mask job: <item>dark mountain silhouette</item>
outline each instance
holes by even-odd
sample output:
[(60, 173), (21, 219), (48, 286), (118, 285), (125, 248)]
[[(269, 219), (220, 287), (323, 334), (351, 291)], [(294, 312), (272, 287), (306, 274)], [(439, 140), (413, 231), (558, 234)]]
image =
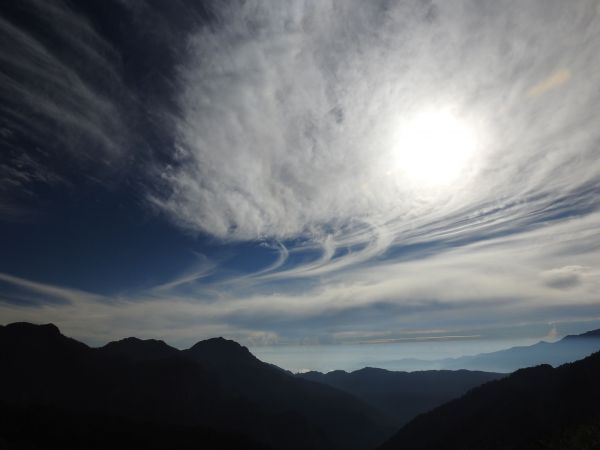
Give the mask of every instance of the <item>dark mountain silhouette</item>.
[[(258, 360), (244, 347), (234, 342), (220, 338), (203, 341), (184, 351), (174, 349), (159, 341), (144, 341), (130, 338), (95, 349), (62, 335), (55, 326), (18, 323), (0, 327), (0, 402), (18, 412), (17, 417), (32, 417), (30, 430), (33, 439), (51, 430), (52, 417), (62, 415), (84, 432), (74, 440), (91, 438), (106, 426), (121, 431), (131, 423), (131, 435), (135, 437), (150, 429), (156, 431), (156, 444), (162, 443), (171, 429), (181, 429), (186, 436), (212, 436), (215, 440), (224, 433), (235, 433), (259, 445), (276, 449), (355, 449), (372, 448), (392, 433), (393, 429), (388, 418), (349, 394), (325, 385), (297, 378), (287, 372)], [(6, 441), (8, 428), (5, 420), (1, 437)], [(48, 439), (69, 439), (73, 436), (52, 436)], [(96, 424), (95, 417), (107, 417)], [(43, 411), (54, 411), (49, 418)], [(116, 441), (105, 446), (116, 447)], [(167, 445), (152, 448), (174, 448)], [(219, 448), (211, 445), (203, 448)]]
[(393, 432), (392, 420), (370, 408), (365, 408), (364, 403), (357, 400), (352, 396), (327, 386), (298, 378), (274, 366), (263, 363), (252, 355), (246, 348), (232, 341), (217, 338), (200, 342), (184, 352), (189, 358), (202, 364), (216, 373), (226, 389), (240, 393), (246, 400), (260, 404), (267, 412), (286, 411), (293, 407), (293, 411), (324, 425), (319, 432), (325, 440), (333, 443), (336, 436), (342, 435), (350, 437), (352, 441), (345, 444), (358, 448), (368, 448), (374, 444), (368, 434), (364, 435), (361, 429), (365, 423), (382, 424), (375, 427), (380, 427), (382, 434)]
[[(393, 372), (369, 368), (350, 373), (339, 371), (326, 374), (314, 372), (296, 376), (271, 364), (263, 363), (238, 343), (221, 338), (209, 339), (180, 352), (161, 341), (127, 338), (96, 349), (62, 335), (56, 326), (15, 323), (0, 328), (0, 449), (72, 449), (79, 448), (153, 449), (232, 448), (257, 449), (370, 449), (385, 441), (399, 424), (417, 414), (484, 382), (498, 378), (502, 374), (462, 371)], [(411, 421), (381, 448), (426, 449), (592, 449), (600, 434), (600, 396), (596, 380), (600, 378), (600, 356), (596, 354), (584, 360), (554, 369), (548, 365), (523, 370), (470, 391), (465, 395)], [(599, 330), (566, 338), (550, 346), (572, 355), (569, 345), (586, 346), (600, 335)]]
[(235, 366), (244, 365), (255, 367), (260, 366), (264, 364), (257, 358), (245, 347), (234, 341), (222, 338), (223, 337), (217, 337), (198, 342), (185, 352), (195, 359), (209, 365), (216, 367), (223, 367), (227, 365)]
[(41, 325), (35, 325), (28, 323), (15, 323), (5, 326), (0, 326), (0, 350), (5, 354), (15, 357), (26, 358), (26, 354), (19, 354), (20, 351), (27, 353), (31, 352), (37, 356), (42, 356), (47, 351), (54, 351), (59, 350), (60, 356), (73, 356), (81, 353), (89, 349), (87, 345), (70, 338), (63, 336), (55, 325), (51, 324)]
[(581, 359), (595, 352), (600, 350), (600, 330), (594, 330), (578, 335), (569, 335), (554, 343), (550, 343), (542, 341), (530, 346), (515, 347), (495, 352), (444, 360), (440, 363), (444, 369), (467, 369), (504, 372), (511, 372), (520, 368), (528, 367), (545, 364), (556, 366)]
[(464, 394), (469, 390), (484, 383), (503, 377), (504, 374), (461, 370), (452, 371), (397, 372), (374, 368), (366, 368), (349, 373), (339, 370), (325, 374), (318, 372), (309, 372), (296, 375), (303, 378), (327, 384), (350, 393), (383, 411), (394, 418), (397, 424), (402, 425), (419, 414), (430, 410)]
[(517, 371), (509, 376), (474, 389), (461, 398), (450, 402), (413, 420), (382, 446), (380, 450), (400, 449), (405, 450), (461, 450), (472, 449), (485, 450), (542, 449), (583, 450), (600, 448), (600, 353), (595, 353), (585, 359), (555, 368), (549, 365), (542, 365)]
[(98, 349), (99, 352), (109, 356), (125, 358), (131, 361), (149, 361), (158, 360), (177, 355), (179, 351), (162, 341), (153, 339), (143, 340), (134, 337), (130, 337), (117, 341), (111, 342)]

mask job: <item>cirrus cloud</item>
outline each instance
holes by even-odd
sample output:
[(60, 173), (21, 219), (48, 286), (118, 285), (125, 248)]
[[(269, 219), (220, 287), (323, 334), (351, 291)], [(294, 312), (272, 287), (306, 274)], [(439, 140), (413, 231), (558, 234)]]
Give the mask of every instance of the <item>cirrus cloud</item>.
[[(278, 240), (294, 251), (319, 250), (322, 256), (284, 275), (310, 274), (341, 268), (376, 257), (397, 245), (480, 238), (514, 232), (574, 214), (588, 213), (598, 207), (595, 185), (600, 169), (594, 143), (600, 133), (591, 125), (597, 116), (595, 105), (599, 95), (592, 80), (584, 74), (600, 67), (596, 50), (600, 25), (588, 17), (597, 14), (596, 2), (476, 2), (472, 1), (308, 2), (297, 0), (285, 2), (242, 2), (216, 9), (218, 21), (199, 28), (189, 39), (188, 53), (179, 70), (181, 116), (177, 128), (177, 163), (161, 171), (170, 191), (151, 199), (181, 226), (228, 240)], [(447, 110), (477, 134), (477, 150), (454, 183), (427, 186), (414, 180), (397, 164), (398, 130), (423, 110)]]

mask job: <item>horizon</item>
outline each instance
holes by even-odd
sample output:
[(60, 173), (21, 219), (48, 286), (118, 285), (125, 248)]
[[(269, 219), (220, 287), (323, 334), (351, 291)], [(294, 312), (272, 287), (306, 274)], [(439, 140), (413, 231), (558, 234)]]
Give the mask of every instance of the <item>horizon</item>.
[[(412, 339), (395, 342), (383, 342), (329, 343), (321, 346), (317, 343), (247, 346), (232, 339), (217, 336), (192, 342), (188, 344), (176, 346), (169, 342), (151, 337), (143, 338), (128, 336), (101, 343), (93, 343), (79, 340), (91, 348), (100, 349), (110, 344), (130, 339), (136, 339), (140, 341), (159, 341), (179, 351), (190, 349), (196, 344), (207, 340), (224, 339), (235, 342), (247, 348), (251, 354), (263, 362), (269, 363), (296, 374), (300, 374), (314, 371), (324, 373), (339, 371), (352, 372), (367, 368), (375, 368), (398, 372), (417, 372), (435, 370), (449, 370), (443, 362), (463, 357), (487, 355), (499, 351), (531, 347), (540, 343), (550, 344), (560, 342), (567, 336), (580, 335), (599, 330), (599, 328), (563, 335), (551, 333), (541, 339), (517, 339), (509, 340), (501, 338), (484, 340), (464, 337), (460, 339), (435, 339), (436, 346), (428, 345), (432, 339), (416, 340)], [(51, 323), (37, 324), (26, 322), (14, 322), (3, 326), (22, 324), (38, 326), (55, 325)], [(485, 370), (493, 372), (499, 371), (481, 367), (473, 370)], [(366, 347), (374, 347), (376, 351), (362, 351)], [(61, 334), (69, 338), (76, 338), (64, 333), (57, 327)]]
[(225, 336), (290, 367), (304, 368), (312, 360), (324, 366), (340, 347), (349, 351), (338, 363), (352, 368), (375, 352), (384, 367), (402, 355), (457, 354), (512, 343), (552, 339), (600, 328), (600, 130), (597, 123), (600, 94), (593, 76), (600, 68), (600, 7), (597, 1), (530, 0), (524, 3), (465, 0), (289, 1), (216, 1), (24, 0), (0, 6), (0, 60), (0, 322), (55, 323), (64, 334), (93, 345), (128, 336), (160, 339), (178, 348), (215, 336)]

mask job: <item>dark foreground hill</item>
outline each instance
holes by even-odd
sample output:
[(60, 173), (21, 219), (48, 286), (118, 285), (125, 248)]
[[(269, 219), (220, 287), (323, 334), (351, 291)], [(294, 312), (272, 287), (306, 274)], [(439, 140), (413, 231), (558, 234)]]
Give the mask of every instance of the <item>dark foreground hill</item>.
[(584, 359), (555, 368), (545, 365), (520, 370), (505, 378), (474, 389), (460, 399), (448, 403), (413, 420), (382, 446), (379, 450), (468, 450), (523, 450), (544, 449), (583, 450), (600, 449), (600, 353), (596, 353)]
[(246, 436), (236, 433), (221, 431), (201, 426), (188, 426), (138, 421), (112, 415), (70, 412), (60, 408), (39, 405), (22, 407), (0, 403), (0, 450), (104, 450), (108, 449), (127, 450), (133, 449), (156, 450), (170, 449), (185, 450), (196, 450), (200, 449), (221, 450), (239, 449), (250, 450), (266, 450), (270, 448), (253, 441)]
[(399, 426), (403, 425), (417, 415), (430, 410), (464, 394), (469, 390), (486, 382), (500, 378), (506, 375), (495, 373), (463, 370), (453, 371), (446, 370), (413, 372), (397, 372), (374, 368), (365, 368), (350, 373), (339, 370), (324, 374), (319, 372), (309, 372), (296, 375), (303, 378), (324, 383), (350, 393), (383, 411), (394, 418)]
[(297, 378), (287, 372), (258, 360), (245, 348), (234, 342), (219, 338), (201, 342), (187, 350), (179, 351), (160, 341), (145, 341), (129, 338), (96, 350), (62, 335), (55, 326), (18, 323), (0, 327), (0, 400), (3, 413), (0, 417), (0, 442), (4, 448), (126, 448), (131, 449), (212, 448), (333, 449), (371, 449), (389, 436), (393, 430), (388, 418), (349, 394), (325, 385)]

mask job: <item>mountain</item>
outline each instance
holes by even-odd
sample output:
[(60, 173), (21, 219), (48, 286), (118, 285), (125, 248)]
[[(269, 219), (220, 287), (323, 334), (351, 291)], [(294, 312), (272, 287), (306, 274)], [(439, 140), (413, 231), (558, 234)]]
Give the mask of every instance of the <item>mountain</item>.
[(380, 448), (380, 450), (464, 450), (468, 449), (491, 450), (526, 450), (541, 449), (588, 450), (600, 448), (600, 356), (600, 351), (580, 361), (554, 368), (548, 364), (519, 370), (505, 378), (488, 383), (472, 390), (464, 396), (418, 417), (409, 423)]
[(177, 355), (179, 351), (162, 341), (153, 339), (143, 340), (134, 337), (130, 337), (117, 341), (111, 342), (98, 349), (98, 352), (108, 356), (119, 358), (123, 358), (128, 360), (137, 362), (159, 360)]
[[(93, 439), (99, 431), (115, 437), (115, 442), (106, 442), (105, 447), (117, 447), (124, 428), (130, 436), (155, 435), (154, 446), (130, 446), (126, 448), (174, 448), (163, 443), (171, 430), (181, 430), (182, 436), (210, 436), (218, 441), (223, 434), (236, 435), (251, 443), (240, 448), (305, 449), (359, 449), (372, 448), (391, 435), (393, 428), (390, 419), (350, 394), (325, 385), (297, 378), (289, 373), (257, 359), (244, 347), (232, 341), (220, 338), (200, 342), (187, 350), (180, 351), (158, 341), (130, 338), (95, 349), (62, 335), (54, 325), (37, 325), (18, 323), (0, 327), (0, 402), (15, 413), (8, 416), (25, 417), (19, 427), (26, 430), (20, 436), (31, 434), (31, 439), (47, 437), (64, 443), (63, 434), (57, 437), (52, 430), (68, 429), (54, 426), (55, 417), (62, 417), (84, 433), (75, 440)], [(9, 440), (11, 427), (0, 423), (0, 442)]]
[(442, 360), (439, 364), (445, 369), (466, 369), (505, 372), (511, 372), (520, 368), (534, 366), (542, 364), (548, 364), (555, 366), (578, 360), (600, 350), (600, 330), (594, 330), (578, 335), (569, 335), (554, 343), (550, 343), (542, 341), (530, 346), (515, 347), (495, 352)]
[(302, 378), (327, 384), (352, 394), (393, 417), (398, 425), (402, 425), (418, 415), (439, 406), (448, 401), (461, 396), (469, 390), (486, 382), (500, 378), (506, 375), (494, 373), (462, 370), (454, 371), (446, 371), (397, 372), (374, 368), (366, 368), (349, 373), (339, 370), (325, 374), (318, 372), (308, 372), (296, 375)]
[[(312, 421), (320, 424), (319, 435), (325, 446), (335, 445), (336, 440), (343, 438), (345, 448), (373, 448), (377, 436), (388, 435), (393, 431), (392, 420), (354, 397), (336, 389), (306, 380), (296, 378), (291, 374), (275, 366), (263, 363), (250, 353), (248, 349), (235, 342), (221, 338), (213, 338), (196, 344), (183, 352), (186, 357), (203, 365), (218, 375), (224, 389), (238, 393), (247, 401), (260, 406), (260, 410), (269, 414), (287, 412), (287, 417), (281, 417), (280, 420), (294, 419), (294, 415), (300, 415), (296, 418), (301, 422), (310, 417)], [(299, 442), (304, 438), (299, 436), (293, 439)], [(306, 430), (302, 433), (314, 434), (314, 431)], [(284, 433), (284, 428), (280, 426), (280, 431)]]
[(593, 330), (577, 335), (569, 335), (564, 338), (565, 340), (569, 340), (583, 338), (600, 338), (600, 329), (595, 329), (597, 330)]

